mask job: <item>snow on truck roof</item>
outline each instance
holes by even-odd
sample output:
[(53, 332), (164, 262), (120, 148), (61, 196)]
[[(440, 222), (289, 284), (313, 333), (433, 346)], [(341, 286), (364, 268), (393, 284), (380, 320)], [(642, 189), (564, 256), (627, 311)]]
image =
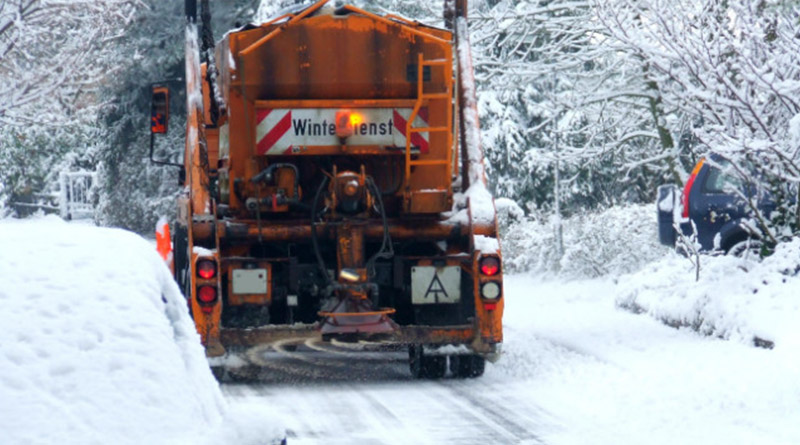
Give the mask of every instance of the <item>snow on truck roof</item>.
[[(318, 2), (314, 1), (310, 1), (302, 4), (289, 6), (268, 14), (255, 13), (254, 21), (241, 27), (229, 30), (226, 34), (257, 28), (264, 23), (281, 24), (290, 20), (290, 17), (280, 18), (290, 14), (295, 16), (301, 14), (308, 9), (314, 6)], [(413, 23), (414, 25), (437, 30), (450, 32), (449, 29), (420, 22), (414, 18), (404, 16), (394, 12), (387, 15), (387, 11), (379, 8), (377, 11), (365, 5), (366, 11), (380, 16), (384, 16), (389, 20), (401, 24)], [(349, 4), (346, 2), (336, 2), (329, 0), (320, 10), (313, 13), (308, 18), (315, 17), (320, 15), (343, 14), (350, 14), (341, 8)]]
[(250, 429), (239, 420), (229, 421), (229, 410), (210, 371), (185, 302), (169, 272), (149, 242), (127, 231), (66, 223), (54, 216), (35, 220), (0, 220), (0, 268), (3, 278), (0, 294), (0, 427), (3, 444), (32, 443), (111, 443), (252, 443), (273, 437), (279, 442), (283, 433), (261, 418), (261, 424)]

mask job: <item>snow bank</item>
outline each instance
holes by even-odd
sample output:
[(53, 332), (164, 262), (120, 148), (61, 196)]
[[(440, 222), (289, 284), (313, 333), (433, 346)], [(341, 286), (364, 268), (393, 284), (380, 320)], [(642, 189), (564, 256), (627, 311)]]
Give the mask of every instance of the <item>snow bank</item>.
[(658, 243), (656, 212), (652, 204), (613, 207), (600, 212), (582, 213), (562, 220), (564, 253), (559, 255), (557, 232), (558, 220), (552, 219), (527, 220), (508, 223), (501, 218), (504, 265), (506, 271), (513, 272), (530, 271), (538, 273), (556, 273), (565, 277), (576, 278), (595, 277), (633, 272), (666, 254), (668, 250)]
[(0, 430), (3, 444), (72, 442), (85, 444), (200, 443), (229, 439), (226, 443), (261, 443), (280, 436), (270, 422), (251, 424), (243, 431), (233, 431), (244, 426), (231, 422), (218, 386), (210, 372), (185, 302), (169, 273), (151, 245), (137, 235), (120, 230), (68, 224), (54, 217), (31, 221), (0, 221), (0, 268), (3, 272), (3, 285), (0, 289)]
[(673, 253), (637, 273), (620, 278), (617, 305), (642, 312), (673, 325), (690, 326), (703, 333), (749, 343), (767, 344), (774, 343), (776, 348), (795, 350), (800, 344), (800, 325), (796, 322), (800, 310), (800, 238), (780, 245), (774, 254), (760, 262), (725, 256), (700, 256), (700, 279), (695, 282), (695, 267), (685, 258)]
[(688, 329), (673, 329), (651, 318), (621, 310), (614, 305), (619, 286), (609, 278), (562, 282), (514, 274), (505, 276), (504, 354), (500, 361), (487, 367), (486, 375), (475, 385), (481, 389), (494, 384), (492, 391), (508, 391), (526, 398), (523, 405), (511, 397), (501, 416), (513, 422), (518, 417), (539, 419), (542, 426), (535, 430), (542, 442), (553, 445), (598, 444), (665, 444), (798, 444), (800, 440), (800, 362), (795, 348), (768, 350), (699, 335)]

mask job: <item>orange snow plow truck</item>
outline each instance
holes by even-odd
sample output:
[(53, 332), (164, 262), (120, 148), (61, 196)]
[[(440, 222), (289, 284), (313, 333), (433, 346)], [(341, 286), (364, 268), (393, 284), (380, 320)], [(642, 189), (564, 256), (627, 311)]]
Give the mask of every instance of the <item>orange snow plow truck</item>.
[[(408, 347), (411, 373), (422, 379), (444, 376), (448, 361), (455, 377), (475, 377), (482, 374), (487, 360), (499, 358), (504, 303), (501, 258), (494, 202), (486, 188), (466, 19), (466, 0), (447, 0), (444, 11), (447, 29), (434, 28), (394, 15), (380, 16), (352, 6), (335, 6), (325, 0), (296, 9), (266, 23), (230, 31), (213, 49), (201, 48), (193, 2), (187, 0), (186, 63), (187, 129), (182, 178), (184, 187), (173, 226), (174, 270), (209, 358), (257, 347), (330, 341), (385, 345), (390, 350)], [(167, 132), (169, 90), (164, 86), (153, 87), (151, 134)], [(214, 55), (201, 64), (201, 53)]]

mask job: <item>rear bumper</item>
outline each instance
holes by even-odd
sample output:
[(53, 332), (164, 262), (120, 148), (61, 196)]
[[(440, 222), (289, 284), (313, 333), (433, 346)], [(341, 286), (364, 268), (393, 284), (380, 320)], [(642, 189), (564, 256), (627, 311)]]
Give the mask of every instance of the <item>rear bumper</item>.
[[(491, 360), (494, 356), (499, 355), (499, 343), (487, 342), (479, 336), (475, 328), (469, 325), (439, 327), (410, 325), (401, 327), (392, 333), (360, 338), (358, 340), (373, 341), (387, 346), (420, 344), (425, 345), (464, 345), (475, 353), (487, 356)], [(220, 341), (225, 348), (232, 346), (251, 347), (288, 340), (312, 340), (323, 341), (317, 325), (293, 325), (291, 326), (271, 326), (248, 329), (231, 329), (221, 328), (220, 333)]]

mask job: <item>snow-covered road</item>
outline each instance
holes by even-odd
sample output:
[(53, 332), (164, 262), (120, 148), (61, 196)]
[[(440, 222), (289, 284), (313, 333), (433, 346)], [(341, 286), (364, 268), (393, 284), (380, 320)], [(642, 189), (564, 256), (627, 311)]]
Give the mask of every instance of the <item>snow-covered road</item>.
[[(222, 387), (230, 402), (268, 403), (285, 421), (290, 443), (363, 444), (438, 444), (543, 443), (538, 434), (547, 423), (546, 416), (534, 403), (516, 395), (525, 385), (509, 385), (492, 379), (421, 381), (411, 379), (408, 372), (407, 354), (399, 353), (360, 354), (356, 357), (301, 351), (319, 362), (277, 358), (283, 368), (276, 379), (256, 385), (229, 384)], [(314, 374), (309, 376), (308, 367), (314, 367)], [(360, 363), (348, 366), (357, 357)]]
[(223, 384), (225, 397), (233, 404), (267, 406), (288, 426), (290, 443), (455, 444), (519, 443), (578, 444), (793, 444), (800, 443), (800, 361), (792, 350), (766, 350), (735, 342), (703, 337), (691, 331), (671, 329), (644, 315), (636, 315), (614, 308), (616, 286), (609, 280), (546, 282), (527, 276), (506, 277), (507, 304), (505, 354), (497, 364), (489, 365), (483, 378), (472, 380), (415, 381), (409, 378), (405, 353), (363, 353), (325, 352), (321, 347), (296, 353), (268, 352), (274, 367), (259, 384)]

